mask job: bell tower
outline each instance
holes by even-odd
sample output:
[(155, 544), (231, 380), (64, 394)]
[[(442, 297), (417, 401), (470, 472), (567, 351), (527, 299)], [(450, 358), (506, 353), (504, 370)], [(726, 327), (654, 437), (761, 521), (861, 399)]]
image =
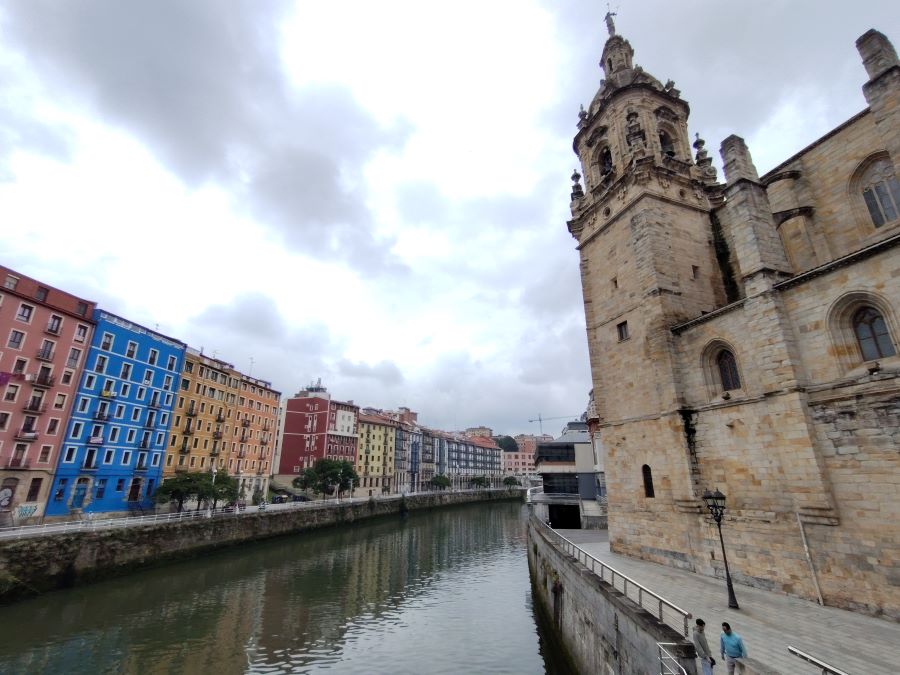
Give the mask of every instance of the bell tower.
[[(600, 64), (604, 77), (589, 107), (580, 111), (573, 146), (582, 170), (574, 173), (569, 231), (577, 239), (597, 418), (607, 465), (610, 540), (614, 549), (628, 551), (628, 530), (641, 522), (628, 514), (652, 512), (641, 528), (658, 532), (661, 549), (668, 535), (666, 521), (679, 511), (696, 511), (701, 493), (691, 438), (690, 420), (683, 417), (682, 389), (672, 326), (727, 304), (723, 274), (712, 243), (716, 236), (710, 212), (723, 201), (724, 187), (717, 182), (716, 172), (699, 136), (692, 146), (688, 133), (689, 106), (671, 80), (664, 84), (634, 63), (634, 51), (628, 40), (616, 33), (611, 14), (606, 17), (608, 33)], [(684, 542), (674, 542), (668, 550), (683, 550)]]

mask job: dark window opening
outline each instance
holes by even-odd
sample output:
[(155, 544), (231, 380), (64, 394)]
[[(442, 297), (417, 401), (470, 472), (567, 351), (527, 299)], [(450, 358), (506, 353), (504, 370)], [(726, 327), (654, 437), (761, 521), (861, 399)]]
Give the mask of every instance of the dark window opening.
[(882, 315), (869, 306), (861, 309), (853, 317), (853, 328), (864, 360), (869, 361), (892, 356), (896, 354), (886, 323)]
[(600, 162), (601, 174), (605, 176), (611, 173), (613, 169), (613, 163), (610, 149), (607, 147), (600, 152)]
[(629, 337), (629, 333), (627, 321), (617, 324), (617, 330), (618, 340), (621, 341), (627, 340)]
[(655, 493), (653, 484), (652, 471), (649, 465), (644, 464), (642, 468), (643, 481), (645, 497), (650, 498), (655, 498)]
[(665, 132), (659, 132), (659, 139), (663, 155), (674, 157), (676, 153), (675, 152), (674, 144), (670, 136)]
[(719, 373), (723, 391), (729, 391), (741, 388), (741, 383), (737, 368), (736, 360), (733, 354), (727, 350), (723, 350), (716, 356), (716, 363)]

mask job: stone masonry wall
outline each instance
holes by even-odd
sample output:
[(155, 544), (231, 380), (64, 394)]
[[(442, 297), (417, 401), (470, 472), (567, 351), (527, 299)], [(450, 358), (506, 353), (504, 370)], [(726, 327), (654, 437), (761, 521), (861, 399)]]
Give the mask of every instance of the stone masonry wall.
[(131, 569), (158, 564), (164, 561), (192, 557), (211, 549), (242, 544), (258, 540), (398, 513), (401, 509), (418, 510), (465, 503), (522, 498), (518, 492), (498, 491), (443, 493), (406, 496), (404, 501), (400, 498), (313, 508), (265, 511), (233, 517), (221, 516), (163, 523), (155, 525), (80, 532), (69, 534), (0, 541), (0, 601), (6, 601), (36, 593), (70, 586), (123, 573)]
[(689, 675), (696, 675), (696, 653), (691, 642), (630, 600), (550, 542), (533, 519), (528, 527), (528, 558), (537, 609), (544, 614), (578, 672), (626, 675), (643, 675), (660, 672), (657, 643), (676, 643), (669, 648)]

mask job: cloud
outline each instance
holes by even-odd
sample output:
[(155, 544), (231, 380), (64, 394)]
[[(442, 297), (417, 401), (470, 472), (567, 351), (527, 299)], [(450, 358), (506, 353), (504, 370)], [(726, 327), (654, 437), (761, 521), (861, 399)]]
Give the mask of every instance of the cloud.
[(348, 380), (361, 379), (373, 380), (384, 387), (394, 387), (404, 382), (404, 377), (399, 367), (391, 361), (382, 361), (373, 365), (341, 359), (337, 365), (337, 373)]
[[(368, 261), (362, 273), (371, 275), (398, 268), (390, 252), (393, 241), (376, 238), (365, 202), (362, 168), (375, 150), (402, 146), (410, 127), (399, 122), (388, 129), (375, 122), (346, 89), (333, 84), (291, 89), (279, 55), (280, 22), (290, 5), (284, 2), (231, 1), (226, 12), (217, 0), (159, 0), (155, 2), (92, 0), (61, 4), (46, 0), (8, 5), (3, 22), (4, 38), (18, 48), (58, 95), (92, 107), (110, 124), (126, 128), (143, 140), (159, 159), (191, 188), (213, 183), (228, 191), (236, 202), (273, 229), (294, 249), (341, 261)], [(37, 143), (60, 146), (60, 140), (24, 126)]]

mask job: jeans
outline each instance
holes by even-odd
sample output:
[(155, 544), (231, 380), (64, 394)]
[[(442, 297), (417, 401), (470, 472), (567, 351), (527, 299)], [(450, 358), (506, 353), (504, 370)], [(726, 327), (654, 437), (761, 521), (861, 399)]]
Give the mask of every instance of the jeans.
[[(733, 675), (736, 671), (736, 667), (738, 673), (744, 672), (743, 666), (741, 664), (739, 657), (733, 657), (726, 655), (725, 659), (727, 671), (728, 675)], [(741, 666), (738, 669), (737, 666)]]
[(702, 671), (702, 675), (712, 675), (713, 671), (713, 667), (710, 663), (709, 658), (700, 658), (701, 669)]

